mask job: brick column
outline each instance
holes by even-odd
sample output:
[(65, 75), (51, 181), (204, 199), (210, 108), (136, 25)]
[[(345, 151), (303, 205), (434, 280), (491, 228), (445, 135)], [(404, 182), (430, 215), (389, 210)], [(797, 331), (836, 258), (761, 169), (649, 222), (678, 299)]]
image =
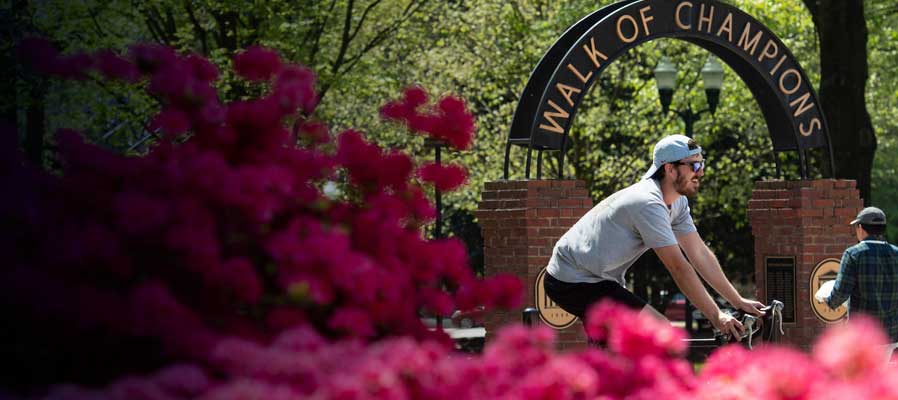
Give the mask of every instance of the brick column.
[(800, 181), (756, 181), (747, 212), (754, 238), (755, 260), (755, 274), (758, 296), (761, 301), (769, 300), (766, 290), (769, 257), (795, 258), (794, 288), (795, 322), (784, 324), (784, 341), (805, 349), (809, 348), (817, 336), (827, 325), (814, 312), (810, 298), (811, 273), (818, 264), (828, 258), (840, 259), (845, 248), (857, 243), (849, 223), (864, 205), (853, 180), (839, 180), (825, 179)]
[[(499, 273), (510, 273), (519, 276), (525, 283), (525, 296), (524, 307), (535, 307), (535, 284), (538, 273), (547, 265), (556, 241), (584, 214), (592, 208), (593, 204), (583, 181), (567, 180), (533, 180), (529, 181), (498, 181), (486, 183), (476, 215), (482, 230), (484, 241), (484, 269), (487, 276)], [(487, 341), (503, 325), (521, 322), (521, 310), (491, 312), (484, 321), (487, 332)], [(558, 347), (562, 349), (585, 347), (585, 335), (582, 326), (580, 321), (558, 332)], [(543, 323), (538, 318), (534, 323)]]

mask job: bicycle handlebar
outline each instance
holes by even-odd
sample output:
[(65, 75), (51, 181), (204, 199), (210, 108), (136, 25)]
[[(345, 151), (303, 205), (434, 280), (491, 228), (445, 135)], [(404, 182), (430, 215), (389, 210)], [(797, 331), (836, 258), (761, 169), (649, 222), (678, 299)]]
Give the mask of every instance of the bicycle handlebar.
[[(773, 300), (769, 305), (760, 309), (766, 314), (758, 318), (739, 309), (728, 313), (742, 323), (745, 332), (740, 339), (744, 340), (748, 348), (752, 349), (752, 342), (754, 338), (759, 332), (763, 341), (768, 342), (776, 341), (784, 332), (782, 326), (783, 321), (782, 312), (785, 304), (778, 300)], [(736, 341), (738, 340), (728, 333), (724, 333), (714, 328), (714, 335), (717, 342), (722, 345)]]

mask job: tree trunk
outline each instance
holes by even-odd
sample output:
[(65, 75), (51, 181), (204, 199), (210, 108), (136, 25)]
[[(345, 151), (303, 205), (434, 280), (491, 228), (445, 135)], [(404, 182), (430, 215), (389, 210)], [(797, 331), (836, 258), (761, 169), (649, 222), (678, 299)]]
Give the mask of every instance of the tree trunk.
[(868, 34), (864, 17), (864, 5), (862, 0), (804, 0), (813, 17), (820, 43), (821, 81), (819, 91), (821, 106), (827, 119), (834, 157), (837, 178), (854, 179), (866, 204), (870, 203), (871, 173), (877, 143), (870, 116), (865, 105), (865, 88), (868, 72), (866, 51)]
[(2, 26), (0, 30), (0, 40), (7, 46), (0, 57), (2, 64), (0, 68), (0, 94), (3, 98), (0, 102), (0, 122), (14, 128), (17, 127), (17, 110), (18, 100), (17, 96), (18, 62), (15, 56), (15, 47), (22, 37), (24, 30), (20, 21), (24, 16), (27, 9), (27, 2), (22, 0), (12, 1), (10, 12), (0, 15), (0, 22)]

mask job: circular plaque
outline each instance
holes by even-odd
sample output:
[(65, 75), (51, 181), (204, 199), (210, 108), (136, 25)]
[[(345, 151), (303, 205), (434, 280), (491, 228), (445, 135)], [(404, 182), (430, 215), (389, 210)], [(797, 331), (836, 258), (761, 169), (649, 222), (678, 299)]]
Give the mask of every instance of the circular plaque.
[(539, 316), (542, 321), (551, 327), (559, 330), (567, 328), (577, 321), (577, 317), (569, 313), (558, 306), (546, 295), (543, 284), (546, 273), (546, 268), (543, 268), (537, 276), (535, 284), (535, 295), (534, 297)]
[(823, 284), (829, 281), (834, 281), (837, 277), (840, 266), (840, 261), (834, 258), (830, 258), (822, 261), (814, 268), (810, 276), (810, 299), (811, 307), (819, 319), (827, 323), (834, 323), (840, 321), (846, 317), (848, 309), (844, 304), (835, 309), (830, 308), (825, 302), (818, 301), (813, 297)]

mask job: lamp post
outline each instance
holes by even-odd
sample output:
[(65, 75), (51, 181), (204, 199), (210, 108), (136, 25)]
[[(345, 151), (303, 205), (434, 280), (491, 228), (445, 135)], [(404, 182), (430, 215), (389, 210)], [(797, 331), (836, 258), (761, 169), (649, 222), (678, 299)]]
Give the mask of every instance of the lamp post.
[[(682, 110), (672, 110), (685, 122), (685, 135), (692, 138), (694, 123), (700, 119), (702, 114), (706, 112), (713, 114), (716, 110), (719, 100), (719, 96), (723, 81), (724, 73), (722, 66), (713, 55), (707, 61), (701, 71), (702, 78), (707, 100), (708, 108), (694, 112), (689, 104)], [(654, 73), (659, 93), (662, 109), (665, 114), (670, 111), (670, 106), (676, 86), (677, 69), (667, 57), (662, 57), (655, 69)]]

